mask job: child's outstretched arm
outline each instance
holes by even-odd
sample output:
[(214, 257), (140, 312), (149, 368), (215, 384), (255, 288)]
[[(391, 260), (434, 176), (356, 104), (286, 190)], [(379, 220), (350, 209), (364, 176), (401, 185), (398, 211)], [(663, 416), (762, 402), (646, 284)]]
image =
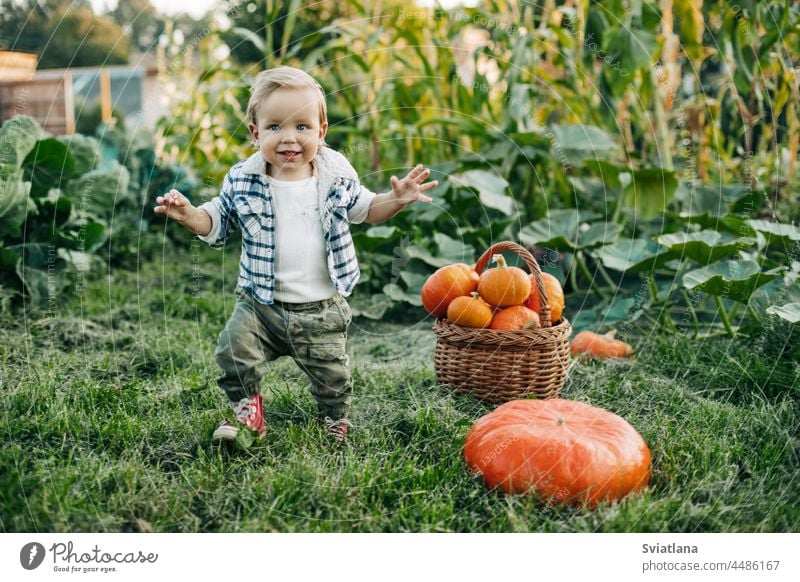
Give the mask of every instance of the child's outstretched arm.
[(165, 215), (181, 224), (196, 235), (205, 236), (209, 234), (212, 228), (212, 219), (206, 211), (193, 206), (185, 196), (174, 188), (164, 195), (156, 198), (157, 206), (153, 208), (155, 213)]
[(432, 198), (423, 194), (439, 185), (438, 181), (424, 182), (430, 176), (430, 169), (425, 169), (421, 163), (415, 167), (403, 178), (398, 180), (396, 176), (391, 176), (392, 191), (384, 194), (379, 194), (372, 200), (366, 220), (367, 223), (376, 224), (388, 220), (409, 204), (416, 201), (425, 202), (431, 202)]

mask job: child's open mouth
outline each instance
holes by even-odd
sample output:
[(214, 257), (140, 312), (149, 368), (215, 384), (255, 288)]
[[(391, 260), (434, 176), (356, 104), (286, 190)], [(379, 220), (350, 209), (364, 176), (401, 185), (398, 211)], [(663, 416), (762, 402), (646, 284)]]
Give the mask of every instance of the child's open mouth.
[(282, 158), (286, 161), (292, 161), (296, 160), (299, 156), (301, 152), (289, 151), (285, 151), (283, 152), (279, 152)]

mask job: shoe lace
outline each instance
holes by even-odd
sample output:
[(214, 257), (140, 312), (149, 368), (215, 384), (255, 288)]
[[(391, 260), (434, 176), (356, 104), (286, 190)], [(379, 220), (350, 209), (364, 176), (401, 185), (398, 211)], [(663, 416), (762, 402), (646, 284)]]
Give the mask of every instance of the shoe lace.
[(257, 416), (257, 409), (255, 397), (245, 397), (238, 402), (234, 407), (234, 410), (237, 420), (244, 423), (249, 420), (249, 421), (254, 422)]
[(336, 420), (326, 416), (323, 421), (327, 430), (334, 435), (335, 438), (340, 441), (343, 439), (349, 428), (353, 427), (352, 423), (348, 419), (344, 418)]

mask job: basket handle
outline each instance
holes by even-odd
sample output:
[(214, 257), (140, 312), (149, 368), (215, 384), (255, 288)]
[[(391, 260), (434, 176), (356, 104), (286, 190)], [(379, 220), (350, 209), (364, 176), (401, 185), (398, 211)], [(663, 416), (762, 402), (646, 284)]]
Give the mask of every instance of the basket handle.
[(511, 251), (518, 255), (523, 261), (534, 278), (539, 296), (539, 315), (542, 327), (552, 327), (550, 306), (543, 282), (541, 269), (533, 255), (527, 249), (516, 243), (509, 241), (503, 241), (490, 246), (481, 256), (478, 260), (474, 269), (480, 275), (486, 267), (493, 255), (506, 251)]

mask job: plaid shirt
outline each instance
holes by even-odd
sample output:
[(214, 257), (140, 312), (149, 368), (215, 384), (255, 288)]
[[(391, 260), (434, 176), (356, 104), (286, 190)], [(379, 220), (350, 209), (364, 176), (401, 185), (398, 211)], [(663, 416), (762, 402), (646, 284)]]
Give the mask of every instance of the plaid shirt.
[[(274, 302), (275, 282), (275, 213), (266, 173), (266, 164), (260, 151), (235, 165), (226, 174), (219, 196), (200, 206), (212, 218), (212, 229), (207, 236), (198, 236), (213, 248), (222, 249), (233, 229), (241, 227), (243, 243), (237, 285), (248, 291), (259, 303), (270, 304)], [(355, 171), (343, 155), (323, 146), (312, 163), (317, 180), (319, 207), (327, 254), (328, 271), (335, 289), (343, 296), (349, 296), (360, 275), (353, 243), (348, 223), (364, 222), (375, 194), (361, 186)]]

